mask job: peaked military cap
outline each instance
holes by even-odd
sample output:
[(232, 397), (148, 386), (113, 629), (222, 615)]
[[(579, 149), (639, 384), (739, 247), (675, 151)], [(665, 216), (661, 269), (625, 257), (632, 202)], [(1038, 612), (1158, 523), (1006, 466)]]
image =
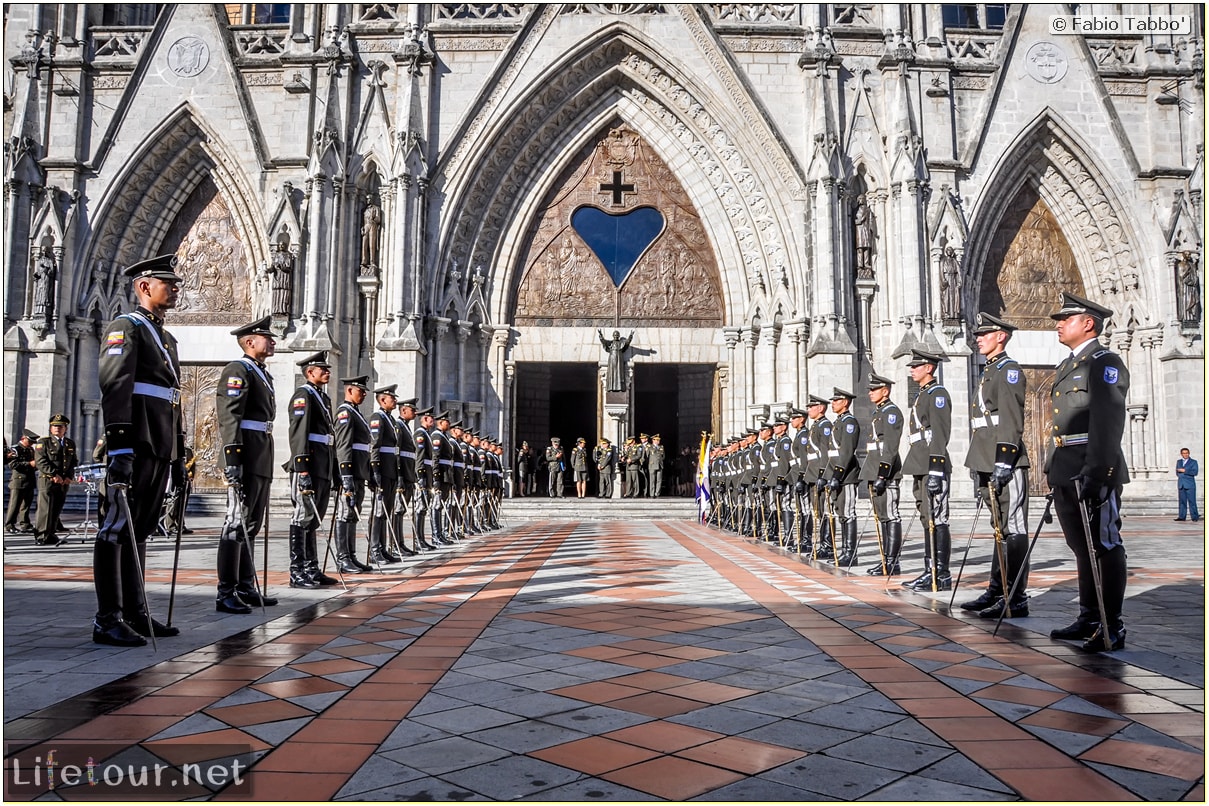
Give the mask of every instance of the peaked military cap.
[(600, 441), (604, 444), (611, 444), (611, 441), (606, 437), (602, 437)]
[(444, 420), (448, 421), (450, 418), (448, 410), (444, 410), (435, 415), (435, 420)]
[(385, 394), (393, 396), (397, 398), (396, 389), (397, 391), (397, 384), (385, 385), (374, 390), (374, 395), (380, 395)]
[(1002, 331), (1010, 333), (1016, 331), (1018, 327), (986, 312), (979, 312), (975, 318), (975, 326), (974, 335), (981, 335), (998, 331)]
[(182, 282), (182, 278), (173, 271), (178, 264), (178, 260), (174, 253), (155, 257), (134, 264), (126, 268), (123, 273), (133, 281), (144, 278), (154, 278), (174, 282)]
[(37, 433), (27, 428), (22, 430), (22, 436), (26, 437), (32, 441), (37, 441), (40, 437)]
[[(417, 416), (429, 416), (433, 415), (434, 407), (430, 406), (416, 412)], [(404, 405), (408, 405), (406, 402)]]
[(874, 373), (870, 373), (868, 385), (868, 389), (871, 390), (893, 386), (894, 381)]
[(640, 439), (645, 439), (649, 438), (647, 434), (643, 433), (642, 432), (639, 436)]
[(661, 435), (659, 434), (653, 434), (652, 436), (651, 434), (651, 439), (661, 439)]
[(462, 429), (463, 425), (462, 420), (451, 422), (450, 427), (451, 431), (454, 428)]
[(362, 375), (360, 376), (350, 377), (341, 379), (341, 384), (348, 386), (352, 386), (368, 392), (368, 375)]
[(62, 413), (57, 413), (50, 418), (49, 423), (50, 426), (60, 425), (65, 426), (70, 424), (70, 420)]
[(937, 365), (945, 360), (943, 356), (926, 351), (917, 349), (912, 349), (911, 358), (907, 365), (910, 368), (930, 364)]
[(808, 412), (800, 408), (795, 407), (790, 409), (788, 413), (791, 418), (804, 418), (808, 417)]
[(274, 337), (275, 335), (270, 328), (271, 316), (266, 316), (263, 318), (230, 331), (231, 335), (241, 338), (251, 335), (260, 335)]
[(297, 362), (297, 365), (305, 369), (312, 366), (326, 369), (330, 369), (330, 365), (327, 360), (327, 351), (319, 351)]
[(1099, 304), (1067, 292), (1062, 292), (1061, 299), (1061, 308), (1051, 315), (1051, 319), (1060, 320), (1076, 314), (1086, 314), (1101, 321), (1113, 316), (1113, 311)]
[(556, 437), (551, 437), (551, 443), (554, 444), (561, 444), (561, 440), (559, 437), (555, 436)]
[(399, 407), (409, 407), (413, 409), (416, 409), (418, 405), (418, 398), (413, 398), (405, 400), (398, 402)]
[(827, 406), (829, 402), (828, 400), (819, 396), (811, 394), (809, 396), (808, 407), (819, 405)]
[(833, 393), (831, 399), (833, 401), (842, 399), (851, 400), (855, 400), (855, 395), (852, 393), (837, 387), (833, 387)]
[(781, 425), (789, 425), (789, 415), (786, 413), (778, 413), (775, 418), (774, 424)]

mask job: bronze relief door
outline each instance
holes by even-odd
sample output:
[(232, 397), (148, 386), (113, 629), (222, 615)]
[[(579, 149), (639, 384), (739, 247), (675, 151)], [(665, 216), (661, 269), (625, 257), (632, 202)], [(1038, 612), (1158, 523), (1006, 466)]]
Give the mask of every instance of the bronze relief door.
[(193, 488), (197, 492), (220, 492), (225, 489), (219, 459), (222, 446), (216, 418), (215, 392), (222, 366), (205, 364), (187, 364), (182, 366), (181, 389), (181, 401), (185, 435), (185, 444), (193, 449), (195, 458)]
[(1049, 435), (1052, 427), (1051, 394), (1055, 376), (1055, 369), (1051, 367), (1025, 367), (1024, 371), (1027, 383), (1025, 407), (1024, 440), (1030, 460), (1029, 481), (1029, 493), (1033, 496), (1044, 496), (1050, 490), (1044, 471), (1046, 457), (1049, 446)]

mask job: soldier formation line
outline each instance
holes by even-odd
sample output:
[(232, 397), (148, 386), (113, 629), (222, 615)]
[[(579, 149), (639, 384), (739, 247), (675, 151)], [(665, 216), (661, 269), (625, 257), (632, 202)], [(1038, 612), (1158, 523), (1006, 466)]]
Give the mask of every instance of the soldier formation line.
[[(878, 550), (866, 573), (897, 577), (905, 535), (900, 510), (900, 485), (908, 477), (924, 547), (924, 568), (902, 586), (932, 593), (952, 589), (950, 495), (952, 400), (936, 374), (944, 357), (915, 349), (907, 368), (920, 391), (905, 413), (892, 399), (894, 380), (870, 373), (866, 390), (874, 413), (864, 424), (850, 410), (856, 394), (839, 388), (712, 448), (707, 469), (711, 492), (707, 523), (849, 569), (860, 563), (857, 500), (867, 491)], [(396, 384), (373, 389), (376, 408), (367, 419), (360, 408), (370, 393), (368, 375), (339, 379), (344, 399), (334, 408), (326, 390), (332, 375), (325, 351), (297, 361), (305, 380), (287, 403), (290, 489), (289, 585), (301, 589), (340, 584), (324, 572), (329, 557), (338, 575), (371, 573), (425, 550), (499, 527), (505, 468), (502, 443), (413, 400), (398, 401)], [(104, 472), (93, 564), (97, 607), (92, 636), (99, 645), (134, 646), (179, 634), (179, 628), (161, 622), (149, 613), (144, 581), (147, 539), (156, 532), (167, 496), (180, 531), (190, 472), (183, 427), (177, 342), (164, 325), (181, 289), (174, 256), (165, 255), (126, 268), (139, 306), (108, 324), (98, 360), (105, 433), (92, 458)], [(1058, 367), (1052, 393), (1052, 429), (1044, 468), (1052, 491), (1038, 525), (1054, 510), (1078, 566), (1080, 614), (1074, 623), (1050, 634), (1094, 652), (1123, 648), (1126, 563), (1120, 532), (1120, 495), (1128, 477), (1122, 447), (1129, 376), (1122, 360), (1097, 339), (1112, 311), (1082, 297), (1066, 293), (1053, 317), (1060, 342), (1072, 352)], [(961, 607), (987, 618), (1028, 616), (1029, 503), (1027, 477), (1030, 460), (1023, 443), (1026, 376), (1006, 350), (1016, 326), (988, 313), (979, 313), (974, 334), (986, 365), (971, 404), (972, 437), (964, 465), (976, 477), (977, 523), (985, 508), (996, 539), (988, 587)], [(242, 615), (278, 603), (261, 588), (255, 565), (255, 541), (265, 527), (274, 462), (273, 425), (278, 408), (266, 362), (276, 344), (267, 317), (231, 331), (242, 354), (223, 368), (215, 392), (228, 506), (217, 549), (216, 611)], [(54, 545), (65, 493), (79, 462), (66, 417), (56, 414), (44, 439), (27, 429), (6, 457), (14, 471), (6, 525), (33, 532), (38, 543)], [(625, 467), (625, 496), (661, 495), (665, 457), (660, 436), (639, 435), (617, 450), (605, 439), (590, 452), (581, 437), (568, 457), (578, 498), (586, 497), (590, 463), (598, 472), (597, 497), (610, 497), (618, 461)], [(568, 459), (557, 437), (543, 454), (550, 497), (562, 497)], [(532, 492), (533, 468), (518, 455), (520, 495)], [(357, 555), (358, 522), (368, 521), (366, 563)], [(40, 495), (37, 526), (28, 522), (35, 477)], [(321, 566), (319, 542), (326, 523), (328, 527)]]

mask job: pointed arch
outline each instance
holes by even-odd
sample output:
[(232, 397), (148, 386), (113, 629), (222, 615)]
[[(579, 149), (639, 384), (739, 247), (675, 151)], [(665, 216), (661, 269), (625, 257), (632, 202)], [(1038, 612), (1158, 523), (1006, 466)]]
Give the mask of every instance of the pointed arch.
[[(124, 266), (154, 256), (185, 203), (206, 176), (210, 176), (229, 205), (239, 236), (247, 251), (249, 272), (269, 259), (269, 245), (259, 207), (251, 203), (256, 195), (229, 147), (188, 101), (166, 116), (124, 167), (96, 208), (94, 235), (80, 255), (80, 267), (97, 267), (112, 280)], [(72, 271), (77, 283), (90, 282), (91, 271)], [(88, 292), (78, 287), (73, 297)]]
[(512, 273), (523, 270), (524, 233), (535, 215), (535, 207), (583, 145), (609, 121), (618, 118), (646, 140), (683, 183), (702, 220), (723, 271), (723, 293), (726, 311), (743, 310), (778, 277), (787, 276), (796, 311), (806, 308), (800, 252), (792, 243), (792, 227), (781, 216), (795, 208), (794, 191), (761, 164), (747, 162), (747, 154), (760, 151), (745, 140), (743, 117), (663, 58), (657, 45), (644, 40), (634, 31), (618, 23), (595, 34), (528, 84), (529, 88), (480, 133), (479, 142), (449, 152), (474, 151), (459, 164), (440, 166), (457, 174), (439, 173), (435, 185), (457, 213), (444, 223), (430, 269), (440, 278), (452, 264), (489, 266), (492, 320), (507, 321)]
[(1138, 268), (1142, 261), (1137, 252), (1141, 245), (1139, 231), (1116, 189), (1105, 179), (1113, 175), (1055, 111), (1047, 108), (1023, 129), (1005, 153), (974, 203), (966, 249), (966, 265), (969, 269), (968, 287), (980, 288), (991, 245), (1012, 203), (1021, 191), (1031, 187), (1052, 212), (1072, 250), (1087, 290), (1121, 311), (1131, 305), (1144, 312), (1147, 306), (1138, 304), (1152, 295), (1144, 285), (1154, 281)]

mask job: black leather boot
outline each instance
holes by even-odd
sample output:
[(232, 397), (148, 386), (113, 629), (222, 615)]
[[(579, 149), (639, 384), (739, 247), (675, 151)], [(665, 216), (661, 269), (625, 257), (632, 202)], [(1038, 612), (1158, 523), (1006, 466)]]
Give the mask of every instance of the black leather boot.
[(936, 575), (936, 590), (941, 591), (951, 590), (952, 585), (952, 579), (950, 571), (951, 547), (951, 533), (949, 524), (937, 524), (935, 528), (935, 546), (934, 567)]
[(338, 520), (335, 529), (335, 546), (337, 567), (340, 573), (347, 574), (358, 574), (363, 573), (360, 564), (354, 563), (351, 556), (348, 538), (349, 524)]
[(833, 536), (830, 529), (830, 520), (822, 516), (819, 520), (819, 529), (817, 558), (820, 560), (835, 560), (835, 555), (833, 540)]
[(148, 642), (144, 637), (130, 628), (122, 618), (120, 613), (112, 613), (104, 617), (99, 616), (94, 619), (92, 641), (97, 644), (124, 647), (133, 647), (146, 646)]
[(888, 575), (892, 576), (901, 575), (900, 558), (903, 538), (901, 521), (883, 522), (883, 535), (886, 547), (886, 563), (888, 570)]
[(145, 646), (147, 641), (127, 625), (122, 616), (122, 596), (120, 564), (121, 546), (108, 541), (96, 540), (94, 544), (93, 571), (98, 608), (93, 624), (93, 643), (124, 647)]
[(251, 555), (251, 551), (248, 541), (239, 541), (240, 556), (238, 582), (236, 586), (236, 594), (247, 604), (253, 607), (278, 605), (278, 601), (275, 597), (265, 596), (259, 591), (255, 574), (255, 566)]
[(305, 544), (306, 536), (303, 526), (291, 524), (289, 528), (289, 586), (293, 588), (305, 588), (310, 589), (319, 587), (318, 581), (311, 578), (307, 569)]
[[(142, 598), (144, 589), (139, 584), (138, 575), (132, 564), (123, 568), (123, 618), (130, 627), (144, 637), (174, 637), (180, 634), (180, 628), (161, 623), (148, 615), (146, 603)], [(138, 566), (145, 574), (146, 564), (146, 543), (137, 543), (138, 559)]]
[(357, 522), (350, 522), (346, 524), (346, 544), (349, 559), (359, 568), (361, 573), (373, 573), (375, 569), (364, 562), (360, 561), (356, 547), (356, 542)]
[(309, 578), (321, 587), (333, 586), (339, 584), (339, 580), (323, 573), (318, 559), (317, 544), (317, 528), (306, 529), (303, 545), (305, 553), (305, 565)]
[(847, 569), (856, 564), (857, 538), (856, 520), (840, 521), (842, 549), (836, 561), (837, 566)]
[(240, 567), (240, 555), (239, 546), (242, 541), (233, 536), (224, 534), (220, 539), (217, 550), (217, 570), (218, 580), (215, 612), (235, 614), (250, 614), (253, 609), (238, 596), (236, 589)]

